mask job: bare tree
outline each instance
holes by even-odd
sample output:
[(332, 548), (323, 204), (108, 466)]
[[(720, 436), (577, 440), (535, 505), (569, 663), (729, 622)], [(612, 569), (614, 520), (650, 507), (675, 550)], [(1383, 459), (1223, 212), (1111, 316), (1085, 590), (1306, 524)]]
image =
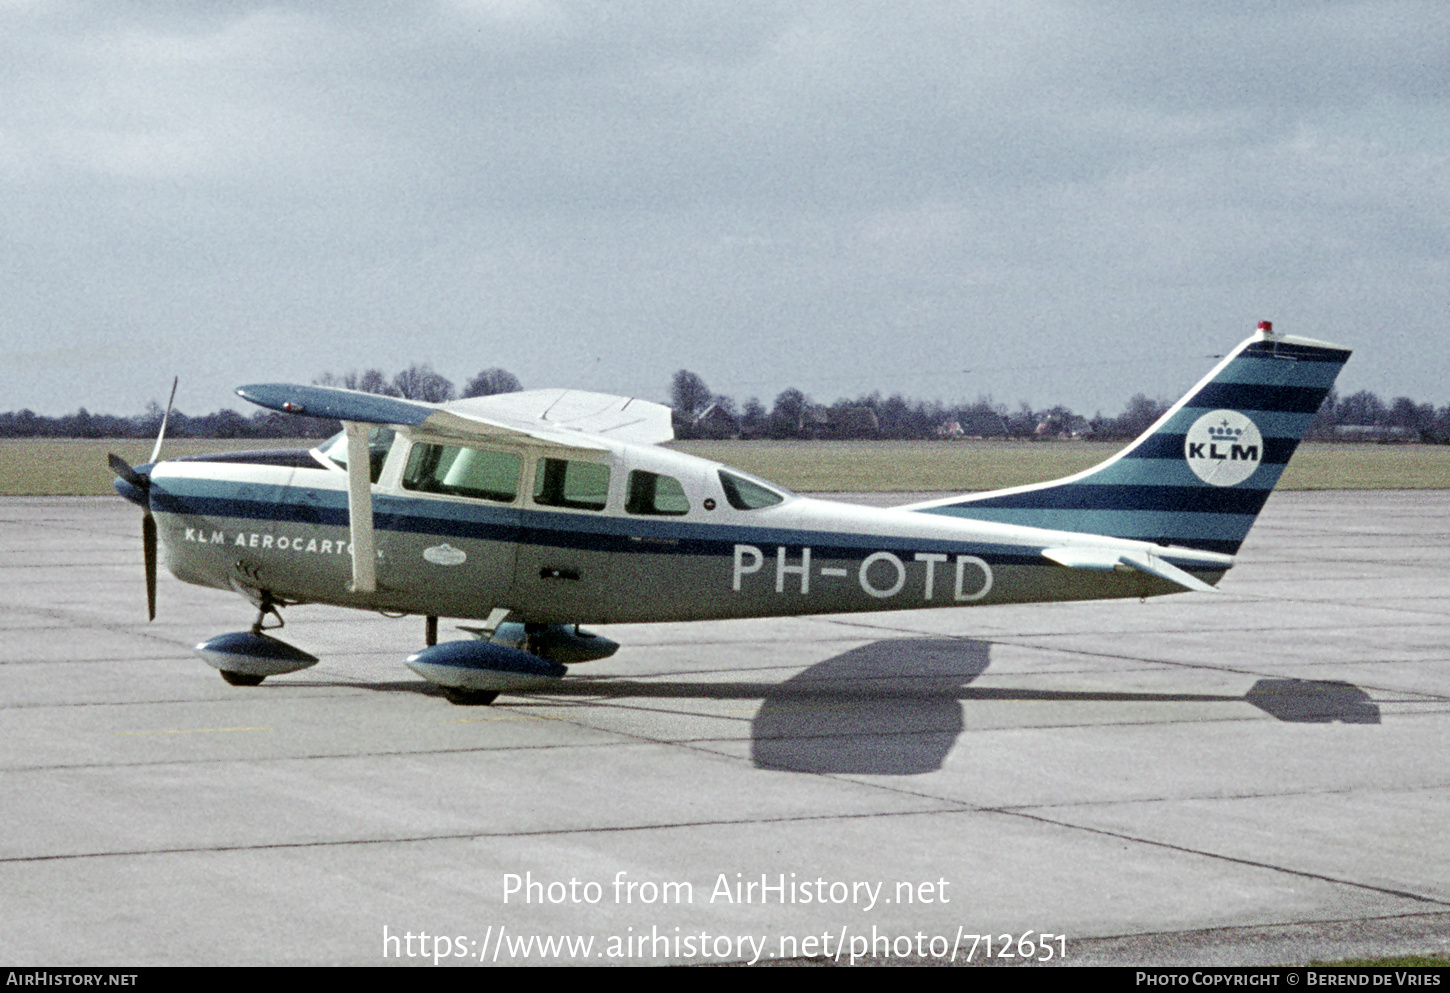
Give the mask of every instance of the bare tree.
[(751, 397), (746, 403), (740, 418), (742, 433), (748, 437), (760, 437), (766, 433), (768, 426), (768, 413), (757, 397)]
[(810, 400), (798, 389), (789, 388), (778, 395), (768, 421), (768, 432), (771, 437), (780, 438), (799, 437), (801, 433), (802, 419)]
[(431, 403), (440, 403), (455, 399), (456, 393), (453, 383), (433, 370), (430, 364), (415, 364), (394, 377), (392, 385), (403, 398)]
[(389, 396), (400, 396), (401, 392), (390, 384), (380, 369), (369, 369), (358, 378), (357, 384), (354, 388), (360, 391)]
[(1124, 412), (1117, 420), (1117, 429), (1120, 434), (1136, 437), (1148, 428), (1171, 406), (1167, 401), (1150, 399), (1144, 394), (1138, 393), (1131, 398)]
[(312, 380), (315, 385), (334, 387), (390, 396), (401, 396), (400, 392), (389, 383), (384, 373), (378, 369), (370, 369), (360, 374), (355, 370), (341, 376), (330, 373), (324, 373)]
[(523, 388), (519, 380), (511, 373), (501, 368), (490, 368), (482, 371), (468, 382), (463, 392), (464, 398), (486, 396), (522, 391)]
[(672, 405), (677, 415), (687, 421), (706, 407), (712, 402), (713, 396), (708, 387), (698, 375), (688, 370), (681, 369), (675, 373), (672, 383)]

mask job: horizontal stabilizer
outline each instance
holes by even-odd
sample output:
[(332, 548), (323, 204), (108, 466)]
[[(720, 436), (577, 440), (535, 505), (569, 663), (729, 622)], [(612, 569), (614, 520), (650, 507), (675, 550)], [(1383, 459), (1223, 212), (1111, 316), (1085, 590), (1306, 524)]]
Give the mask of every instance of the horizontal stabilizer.
[(1151, 553), (1092, 547), (1047, 548), (1041, 553), (1044, 557), (1065, 567), (1095, 571), (1139, 571), (1166, 580), (1191, 591), (1218, 593), (1222, 591), (1180, 568)]

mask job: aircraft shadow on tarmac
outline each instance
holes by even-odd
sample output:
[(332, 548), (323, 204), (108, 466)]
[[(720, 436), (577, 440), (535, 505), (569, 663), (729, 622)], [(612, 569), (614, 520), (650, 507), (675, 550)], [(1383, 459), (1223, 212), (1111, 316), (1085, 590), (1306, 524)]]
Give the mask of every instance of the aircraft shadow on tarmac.
[[(967, 639), (924, 638), (883, 640), (863, 645), (822, 661), (777, 684), (572, 677), (558, 686), (528, 694), (541, 703), (554, 696), (599, 699), (762, 699), (751, 728), (752, 758), (758, 768), (820, 773), (911, 775), (937, 771), (964, 727), (963, 705), (975, 700), (1059, 702), (1247, 702), (1280, 721), (1295, 723), (1380, 723), (1379, 709), (1366, 692), (1348, 683), (1266, 678), (1258, 680), (1246, 695), (1068, 691), (968, 686), (989, 667), (991, 643)], [(371, 685), (372, 689), (437, 693), (431, 685), (388, 683)]]
[[(1162, 702), (1248, 702), (1283, 722), (1379, 723), (1379, 710), (1364, 691), (1349, 684), (1262, 678), (1242, 697), (1227, 695), (1087, 692), (968, 687), (989, 665), (991, 643), (961, 639), (879, 640), (818, 663), (767, 693), (754, 722), (752, 742), (756, 767), (799, 771), (892, 775), (913, 775), (937, 770), (963, 728), (963, 704), (971, 700)], [(802, 690), (816, 698), (812, 703), (803, 698)]]

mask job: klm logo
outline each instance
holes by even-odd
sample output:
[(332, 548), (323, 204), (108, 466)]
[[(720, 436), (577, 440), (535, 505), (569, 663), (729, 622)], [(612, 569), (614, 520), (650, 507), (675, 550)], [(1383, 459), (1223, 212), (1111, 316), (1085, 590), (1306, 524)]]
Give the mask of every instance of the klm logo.
[[(1225, 419), (1218, 425), (1208, 427), (1210, 442), (1187, 442), (1187, 455), (1188, 459), (1251, 460), (1255, 462), (1259, 461), (1259, 445), (1245, 445), (1239, 443), (1244, 433), (1243, 429), (1230, 427)], [(1205, 444), (1209, 450), (1205, 455)]]
[(1203, 481), (1216, 486), (1229, 486), (1245, 481), (1257, 470), (1262, 457), (1263, 441), (1257, 426), (1246, 416), (1235, 411), (1219, 410), (1201, 416), (1186, 433), (1184, 454), (1190, 468)]

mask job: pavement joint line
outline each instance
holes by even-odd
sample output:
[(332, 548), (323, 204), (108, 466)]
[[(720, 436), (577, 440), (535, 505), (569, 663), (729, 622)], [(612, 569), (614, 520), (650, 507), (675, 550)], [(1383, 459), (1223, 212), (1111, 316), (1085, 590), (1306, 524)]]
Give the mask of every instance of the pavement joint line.
[[(384, 838), (281, 842), (258, 845), (217, 845), (3, 857), (0, 864), (206, 853), (273, 851), (315, 848), (470, 841), (486, 838), (557, 836), (666, 830), (729, 825), (752, 825), (854, 820), (969, 813), (1020, 818), (1070, 831), (1080, 831), (1210, 859), (1217, 860), (1439, 906), (1450, 907), (1450, 900), (1283, 866), (1059, 820), (1017, 808), (999, 807), (975, 807), (909, 791), (887, 790), (947, 804), (940, 810), (900, 811), (671, 822), (648, 825), (628, 825), (525, 831), (495, 832), (485, 831)], [(855, 785), (876, 786), (847, 779)]]
[[(1285, 931), (1321, 930), (1337, 927), (1362, 927), (1369, 924), (1429, 922), (1450, 924), (1450, 914), (1432, 910), (1358, 917), (1318, 919), (1312, 918), (1275, 922), (1163, 931), (1146, 931), (1096, 935), (1084, 935), (1077, 938), (1073, 947), (1079, 958), (1079, 964), (1094, 965), (1122, 965), (1137, 964), (1139, 957), (1124, 959), (1096, 959), (1095, 947), (1161, 941), (1181, 942), (1191, 938), (1208, 939), (1254, 939), (1255, 946), (1263, 942), (1263, 936)], [(1288, 937), (1296, 944), (1304, 940), (1300, 934)], [(1261, 963), (1292, 966), (1296, 961)]]
[(714, 819), (643, 824), (511, 831), (479, 831), (377, 838), (334, 839), (253, 844), (180, 846), (167, 848), (82, 852), (0, 857), (0, 864), (207, 853), (240, 852), (336, 847), (413, 844), (505, 838), (549, 837), (690, 829), (704, 827), (804, 823), (828, 821), (848, 821), (944, 814), (975, 813), (980, 809), (953, 805), (937, 810), (874, 811), (862, 813), (787, 815), (771, 817)]
[[(276, 762), (324, 760), (370, 760), (382, 758), (408, 758), (418, 756), (625, 747), (638, 747), (646, 745), (685, 746), (735, 744), (758, 739), (737, 737), (697, 737), (670, 739), (641, 737), (610, 729), (575, 723), (581, 729), (625, 737), (629, 740), (610, 742), (579, 742), (520, 745), (422, 749), (407, 751), (328, 753), (264, 756), (230, 756), (106, 763), (60, 764), (0, 768), (0, 774), (13, 773), (84, 770), (239, 763), (249, 765)], [(1014, 725), (1013, 730), (1068, 730), (1103, 727), (1151, 727), (1182, 723), (1174, 721), (1142, 721), (1081, 724)], [(1004, 729), (995, 726), (955, 730), (932, 730), (877, 733), (871, 737), (935, 736), (950, 733), (958, 737), (970, 733), (998, 733)], [(813, 741), (834, 738), (861, 739), (861, 735), (853, 732), (814, 735), (763, 736), (757, 740), (779, 741), (790, 740)], [(720, 716), (715, 719), (744, 723), (744, 718)], [(651, 708), (632, 708), (651, 715), (662, 712)], [(1219, 718), (1218, 720), (1239, 722), (1258, 718)], [(725, 753), (701, 748), (716, 757)], [(827, 775), (800, 770), (801, 775)], [(685, 713), (690, 717), (710, 716)]]
[[(1260, 679), (1276, 679), (1295, 678), (1272, 673), (1230, 666), (1224, 666), (1203, 662), (1187, 662), (1172, 660), (1156, 660), (1136, 656), (1044, 645), (1018, 645), (1008, 639), (990, 643), (1037, 649), (1046, 652), (1100, 659), (1107, 659), (1180, 669), (1196, 670), (1256, 677)], [(1355, 688), (1367, 691), (1372, 689), (1378, 692), (1402, 692), (1390, 687), (1376, 687), (1353, 684)], [(1427, 694), (1428, 701), (1450, 701), (1450, 695)], [(1326, 682), (1341, 685), (1343, 681), (1296, 680), (1303, 682)], [(1419, 662), (1424, 660), (1402, 660), (1409, 662)], [(1397, 660), (1385, 660), (1392, 663)]]
[[(0, 773), (123, 768), (176, 765), (277, 762), (325, 759), (366, 759), (415, 756), (608, 747), (650, 744), (673, 746), (738, 743), (753, 740), (781, 741), (786, 740), (815, 741), (837, 738), (861, 738), (857, 732), (738, 737), (655, 738), (633, 735), (560, 716), (540, 715), (520, 715), (516, 717), (467, 718), (436, 722), (441, 725), (520, 720), (550, 720), (570, 723), (579, 728), (636, 739), (608, 744), (597, 742), (426, 749), (362, 753), (319, 753), (240, 758), (228, 756), (178, 760), (169, 758), (143, 762), (60, 764), (0, 768)], [(743, 718), (728, 715), (752, 712), (745, 709), (711, 713), (657, 707), (627, 706), (614, 702), (601, 705), (596, 702), (548, 701), (536, 706), (605, 707), (611, 711), (634, 710), (647, 715), (667, 714), (688, 718), (722, 720), (744, 723)], [(1087, 728), (1167, 726), (1183, 722), (1175, 720), (1123, 720), (1086, 722), (1014, 725), (1017, 730), (1049, 731)], [(870, 738), (890, 738), (952, 734), (959, 738), (967, 734), (996, 733), (1003, 729), (993, 726), (983, 727), (924, 729), (874, 732)], [(1264, 720), (1260, 715), (1214, 717), (1216, 723)], [(792, 708), (800, 710), (855, 709), (881, 701), (870, 700), (838, 707)], [(154, 735), (196, 733), (200, 731), (112, 732), (117, 735)], [(1246, 702), (1242, 698), (1209, 696), (1200, 699), (1210, 702)], [(276, 730), (270, 727), (201, 730)], [(1244, 796), (1301, 795), (1297, 794), (1249, 794)], [(1412, 701), (1402, 703), (1439, 703), (1435, 700)], [(1178, 702), (1180, 695), (1171, 700), (1147, 702)], [(904, 702), (920, 697), (901, 697)], [(1196, 723), (1207, 723), (1200, 717)]]
[[(10, 704), (0, 705), (0, 712), (46, 709), (105, 707), (138, 707), (172, 705), (224, 705), (232, 702), (225, 698), (209, 697), (196, 697), (194, 698), (176, 698), (141, 701), (68, 701)], [(337, 693), (333, 694), (311, 694), (305, 697), (296, 697), (297, 700), (345, 699), (354, 695), (349, 693)], [(268, 702), (275, 702), (275, 698), (269, 698)], [(268, 692), (272, 692), (273, 688), (268, 688)], [(314, 685), (308, 688), (319, 688)], [(300, 686), (305, 684), (292, 684)]]
[(1061, 821), (1022, 810), (1003, 807), (993, 809), (1005, 815), (1019, 817), (1072, 830), (1078, 830), (1178, 852), (1273, 871), (1304, 878), (1341, 885), (1438, 906), (1450, 907), (1450, 900), (1393, 888), (1376, 885), (1251, 859), (1203, 850), (1101, 828)]
[(240, 727), (189, 729), (160, 730), (124, 731), (112, 732), (118, 736), (140, 736), (193, 734), (260, 731), (273, 731), (275, 727)]
[[(1287, 678), (1280, 675), (1235, 667), (1160, 659), (1047, 645), (1024, 643), (1024, 639), (1038, 636), (1008, 635), (977, 637), (963, 635), (950, 638), (983, 643), (990, 646), (1001, 645), (1096, 659), (1109, 659), (1124, 662), (1132, 662), (1149, 667), (1160, 666), (1253, 676), (1262, 679)], [(907, 630), (856, 622), (837, 621), (841, 624), (885, 630)], [(1450, 695), (1426, 694), (1427, 700), (1416, 702), (1450, 701)], [(1395, 688), (1381, 687), (1355, 686), (1363, 690), (1373, 689), (1379, 692), (1396, 692)], [(1421, 663), (1435, 660), (1381, 660), (1386, 663)], [(1052, 637), (1064, 637), (1064, 632), (1058, 632)], [(915, 632), (921, 637), (929, 636), (923, 632)], [(1283, 632), (1283, 627), (1269, 629)], [(1180, 633), (1203, 633), (1186, 630)], [(1082, 632), (1071, 632), (1078, 637)]]
[(317, 753), (290, 755), (206, 757), (182, 760), (172, 759), (110, 763), (93, 762), (73, 765), (43, 765), (0, 768), (0, 776), (11, 773), (92, 771), (127, 768), (240, 764), (249, 766), (300, 761), (403, 759), (434, 755), (464, 755), (486, 753), (527, 752), (624, 747), (637, 747), (650, 742), (625, 741), (621, 742), (561, 743), (485, 747), (420, 749), (412, 751), (329, 753)]

